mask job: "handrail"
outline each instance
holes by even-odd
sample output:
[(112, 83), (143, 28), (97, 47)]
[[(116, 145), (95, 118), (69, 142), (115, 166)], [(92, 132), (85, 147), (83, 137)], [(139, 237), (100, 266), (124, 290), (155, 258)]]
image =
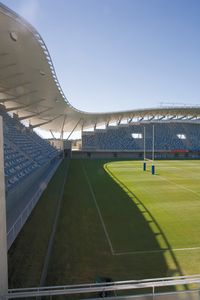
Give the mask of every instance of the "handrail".
[[(160, 287), (172, 286), (181, 285), (192, 284), (197, 283), (195, 284), (200, 284), (200, 276), (198, 273), (197, 275), (187, 276), (183, 276), (160, 278), (155, 279), (133, 280), (123, 281), (99, 283), (84, 284), (74, 285), (56, 286), (28, 288), (13, 289), (9, 289), (8, 294), (4, 295), (9, 299), (20, 298), (37, 297), (44, 296), (79, 294), (99, 292), (113, 291), (134, 290), (143, 288), (152, 288), (152, 294), (156, 293), (155, 292), (155, 288)], [(190, 291), (197, 291), (195, 290), (187, 290)]]

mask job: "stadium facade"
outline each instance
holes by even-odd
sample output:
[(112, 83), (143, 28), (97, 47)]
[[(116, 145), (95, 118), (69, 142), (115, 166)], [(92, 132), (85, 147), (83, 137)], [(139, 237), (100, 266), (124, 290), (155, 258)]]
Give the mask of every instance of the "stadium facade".
[[(62, 154), (32, 130), (39, 127), (51, 133), (54, 138), (53, 132), (59, 132), (62, 141), (64, 132), (68, 132), (69, 136), (75, 131), (82, 131), (82, 151), (79, 155), (90, 154), (97, 151), (110, 151), (116, 158), (116, 152), (128, 151), (135, 152), (135, 158), (141, 158), (144, 145), (144, 130), (146, 130), (146, 150), (152, 152), (152, 128), (155, 127), (155, 136), (154, 145), (158, 155), (162, 158), (169, 152), (174, 154), (178, 153), (191, 153), (191, 157), (198, 158), (200, 151), (200, 107), (185, 106), (177, 107), (164, 107), (105, 113), (89, 113), (78, 110), (71, 105), (65, 96), (59, 83), (56, 74), (49, 52), (40, 34), (25, 20), (4, 5), (0, 4), (0, 104), (0, 115), (3, 120), (3, 135), (1, 143), (2, 154), (4, 150), (4, 159), (1, 163), (5, 171), (5, 192), (3, 187), (2, 191), (6, 196), (7, 224), (7, 246), (2, 246), (2, 253), (5, 252), (6, 247), (10, 247), (33, 209), (49, 181), (62, 160)], [(0, 285), (1, 291), (5, 292), (5, 258), (2, 254), (0, 262)], [(27, 121), (30, 126), (24, 126), (21, 121)], [(5, 242), (3, 231), (0, 240)], [(86, 130), (93, 128), (92, 133)], [(103, 125), (104, 129), (98, 129)], [(6, 221), (1, 217), (2, 222)], [(4, 212), (4, 206), (1, 211)]]

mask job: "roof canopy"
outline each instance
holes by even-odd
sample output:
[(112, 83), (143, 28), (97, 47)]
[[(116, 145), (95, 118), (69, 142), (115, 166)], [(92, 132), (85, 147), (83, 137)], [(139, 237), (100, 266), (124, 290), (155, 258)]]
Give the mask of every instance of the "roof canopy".
[(7, 111), (11, 111), (17, 113), (20, 120), (28, 120), (33, 127), (40, 127), (47, 130), (69, 132), (73, 130), (79, 130), (82, 128), (89, 128), (113, 122), (119, 123), (123, 120), (130, 122), (136, 118), (141, 121), (145, 117), (151, 121), (156, 115), (160, 120), (168, 116), (168, 118), (185, 118), (189, 120), (200, 117), (200, 107), (179, 107), (157, 108), (116, 112), (104, 113), (89, 113), (77, 110), (72, 106), (66, 98), (59, 84), (49, 52), (43, 40), (38, 32), (25, 20), (5, 6), (0, 3), (0, 99), (0, 103), (5, 105)]

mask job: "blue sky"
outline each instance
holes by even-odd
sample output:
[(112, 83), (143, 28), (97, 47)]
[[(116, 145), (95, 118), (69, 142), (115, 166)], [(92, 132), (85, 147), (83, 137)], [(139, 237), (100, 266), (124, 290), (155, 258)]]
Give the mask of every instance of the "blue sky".
[(49, 0), (4, 0), (3, 3), (23, 16), (37, 29), (42, 36), (50, 52), (59, 81), (66, 96), (73, 106), (86, 111), (113, 111), (160, 106), (160, 103), (191, 104), (200, 104), (200, 22), (200, 0), (59, 0), (55, 1)]

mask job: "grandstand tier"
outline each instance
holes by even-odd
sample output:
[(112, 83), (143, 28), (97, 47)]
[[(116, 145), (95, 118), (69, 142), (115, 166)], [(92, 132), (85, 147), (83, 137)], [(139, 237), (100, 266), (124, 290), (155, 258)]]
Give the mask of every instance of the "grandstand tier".
[(17, 184), (22, 180), (40, 168), (45, 164), (55, 159), (58, 155), (58, 151), (54, 148), (46, 141), (41, 138), (34, 132), (19, 122), (17, 118), (13, 118), (7, 114), (3, 107), (0, 107), (0, 114), (3, 118), (4, 146), (4, 162), (5, 172), (6, 190), (7, 192), (13, 188)]
[(5, 190), (6, 194), (7, 227), (8, 248), (10, 247), (38, 200), (45, 188), (47, 184), (60, 162), (59, 155), (59, 151), (54, 148), (50, 143), (39, 136), (30, 128), (26, 127), (21, 123), (16, 115), (12, 117), (7, 113), (5, 108), (2, 104), (0, 107), (0, 115), (3, 119), (4, 157)]
[(138, 151), (142, 151), (144, 148), (144, 126), (145, 128), (145, 142), (146, 150), (152, 151), (153, 135), (153, 124), (154, 126), (154, 147), (156, 151), (165, 150), (183, 150), (200, 151), (200, 124), (195, 123), (175, 122), (170, 122), (166, 123), (148, 123), (137, 125), (136, 123), (135, 125), (111, 126), (104, 130), (97, 129), (91, 132), (83, 132), (82, 137), (82, 150), (104, 150), (121, 151), (125, 150)]

